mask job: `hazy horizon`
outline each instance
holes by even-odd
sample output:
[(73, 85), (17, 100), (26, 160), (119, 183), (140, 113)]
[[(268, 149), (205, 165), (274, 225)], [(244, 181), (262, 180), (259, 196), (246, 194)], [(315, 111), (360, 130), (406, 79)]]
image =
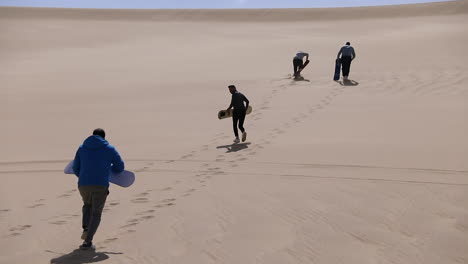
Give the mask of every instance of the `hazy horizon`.
[(34, 0), (0, 0), (0, 6), (29, 7), (45, 7), (68, 8), (92, 8), (115, 9), (196, 9), (200, 8), (207, 9), (254, 8), (312, 8), (335, 7), (379, 6), (384, 5), (394, 5), (424, 3), (453, 1), (455, 0), (317, 0), (313, 1), (303, 0), (202, 0), (198, 1), (182, 0), (165, 1), (161, 0), (152, 1), (146, 0), (125, 1), (121, 0), (103, 0), (99, 1), (91, 0), (70, 0), (66, 1), (58, 0), (44, 0), (40, 1)]

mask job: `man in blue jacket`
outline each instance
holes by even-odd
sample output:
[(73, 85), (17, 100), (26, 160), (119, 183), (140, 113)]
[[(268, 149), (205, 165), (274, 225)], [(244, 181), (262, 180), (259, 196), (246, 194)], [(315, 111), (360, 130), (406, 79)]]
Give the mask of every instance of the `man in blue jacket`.
[(101, 216), (108, 193), (109, 183), (109, 173), (111, 170), (115, 173), (121, 173), (124, 169), (124, 163), (116, 149), (105, 140), (105, 130), (98, 128), (93, 131), (93, 135), (88, 137), (78, 149), (76, 153), (73, 165), (73, 169), (75, 173), (79, 178), (78, 183), (78, 187), (84, 203), (82, 209), (83, 216), (82, 221), (83, 233), (81, 237), (84, 241), (80, 248), (85, 249), (94, 248), (92, 241), (101, 220)]

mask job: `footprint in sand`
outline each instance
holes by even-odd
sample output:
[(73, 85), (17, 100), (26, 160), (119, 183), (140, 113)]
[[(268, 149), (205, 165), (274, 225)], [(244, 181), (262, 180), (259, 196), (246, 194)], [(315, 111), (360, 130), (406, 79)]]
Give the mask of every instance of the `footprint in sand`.
[(156, 217), (152, 215), (147, 215), (145, 216), (140, 217), (141, 220), (148, 220)]
[(141, 215), (150, 214), (155, 212), (155, 210), (145, 210), (147, 211), (140, 212), (135, 215)]
[(147, 203), (148, 201), (148, 199), (143, 197), (139, 198), (136, 198), (130, 201), (133, 203)]
[(109, 239), (105, 239), (101, 244), (108, 244), (113, 242), (119, 239), (117, 238), (107, 238)]
[(33, 205), (27, 207), (29, 208), (34, 208), (42, 206), (44, 206), (44, 204), (40, 203), (36, 204)]
[(12, 210), (8, 209), (0, 209), (0, 214), (6, 213)]
[(149, 191), (144, 191), (146, 192), (143, 192), (137, 195), (137, 197), (143, 197), (148, 195), (149, 193)]
[(63, 194), (58, 196), (57, 198), (63, 198), (70, 197), (75, 191), (76, 193), (76, 189), (72, 189), (74, 190), (70, 190)]
[(17, 226), (9, 229), (9, 231), (22, 231), (28, 229), (32, 227), (32, 225), (19, 225), (21, 226)]
[(132, 227), (138, 225), (138, 223), (134, 222), (135, 223), (130, 223), (122, 226), (119, 228), (123, 228)]
[(63, 225), (67, 223), (66, 221), (60, 220), (58, 221), (49, 222), (49, 224), (59, 225)]
[(175, 205), (175, 203), (173, 202), (168, 202), (170, 203), (158, 204), (153, 207), (157, 208), (161, 208)]
[(174, 189), (171, 187), (168, 187), (161, 189), (161, 191), (168, 191)]
[(197, 190), (193, 188), (192, 188), (188, 190), (183, 194), (184, 197), (189, 196), (194, 192)]
[(10, 232), (13, 232), (8, 236), (12, 237), (21, 235), (23, 234), (18, 231), (23, 231), (28, 229), (32, 227), (32, 225), (19, 225), (21, 226), (17, 226), (9, 229)]

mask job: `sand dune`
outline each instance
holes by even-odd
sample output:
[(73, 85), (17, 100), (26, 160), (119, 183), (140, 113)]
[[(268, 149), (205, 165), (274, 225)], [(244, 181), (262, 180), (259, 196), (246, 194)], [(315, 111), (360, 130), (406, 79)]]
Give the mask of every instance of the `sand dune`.
[[(468, 257), (468, 123), (468, 100), (466, 53), (468, 10), (466, 1), (428, 4), (359, 8), (263, 10), (91, 10), (0, 8), (0, 120), (3, 125), (0, 131), (0, 178), (0, 263), (360, 263), (468, 263)], [(106, 129), (109, 141), (121, 152), (128, 169), (137, 172), (136, 185), (126, 189), (112, 186), (100, 228), (95, 238), (96, 253), (79, 252), (81, 203), (74, 176), (63, 174), (63, 169), (82, 142), (96, 126)], [(217, 120), (216, 112), (229, 104), (227, 85), (234, 83), (249, 98), (254, 110), (247, 118), (248, 142), (233, 145), (230, 120)], [(335, 54), (345, 41), (351, 41), (358, 55), (351, 68), (351, 84), (332, 81)], [(311, 52), (311, 64), (302, 72), (307, 81), (295, 82), (289, 78), (292, 56), (299, 49)]]

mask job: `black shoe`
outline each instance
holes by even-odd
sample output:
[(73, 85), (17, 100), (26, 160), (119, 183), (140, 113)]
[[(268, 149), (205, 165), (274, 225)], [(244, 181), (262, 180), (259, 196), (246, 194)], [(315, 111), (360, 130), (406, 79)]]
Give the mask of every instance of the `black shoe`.
[(83, 242), (82, 246), (81, 244), (79, 248), (82, 250), (90, 250), (90, 249), (94, 250), (95, 248), (95, 246), (91, 243), (93, 242)]

